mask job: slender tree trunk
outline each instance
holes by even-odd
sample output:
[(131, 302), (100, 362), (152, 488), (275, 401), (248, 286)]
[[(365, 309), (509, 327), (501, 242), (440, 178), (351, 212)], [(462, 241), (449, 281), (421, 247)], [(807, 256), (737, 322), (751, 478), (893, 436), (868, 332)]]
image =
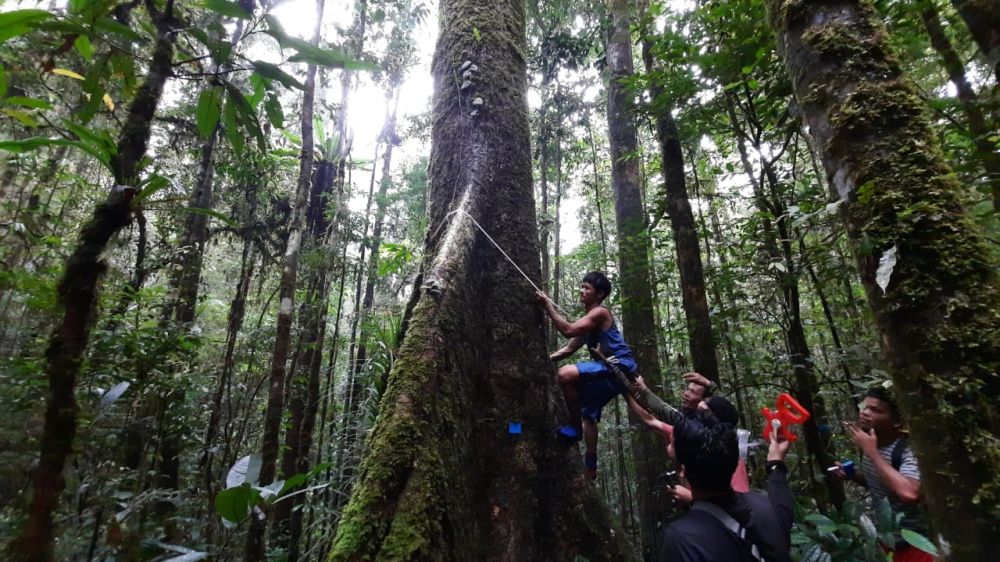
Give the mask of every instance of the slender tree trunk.
[(77, 245), (67, 262), (65, 271), (57, 289), (58, 301), (63, 311), (63, 317), (51, 335), (46, 353), (46, 372), (49, 382), (49, 392), (38, 465), (33, 474), (33, 493), (26, 521), (18, 538), (12, 546), (17, 558), (32, 561), (53, 560), (53, 514), (59, 503), (59, 496), (64, 484), (63, 472), (75, 440), (77, 407), (74, 394), (76, 382), (95, 315), (99, 282), (106, 269), (102, 256), (110, 240), (129, 223), (132, 201), (137, 193), (140, 180), (139, 162), (145, 157), (153, 118), (165, 84), (170, 75), (175, 35), (173, 28), (173, 3), (168, 1), (163, 12), (155, 11), (149, 14), (157, 30), (154, 49), (146, 77), (130, 107), (117, 144), (117, 153), (112, 160), (115, 184), (104, 202), (98, 206), (83, 228)]
[[(299, 261), (305, 218), (309, 201), (314, 158), (313, 117), (315, 90), (316, 66), (311, 64), (307, 68), (301, 115), (301, 132), (302, 144), (299, 172), (282, 272), (280, 281), (279, 304), (274, 343), (270, 367), (270, 380), (261, 447), (261, 469), (259, 479), (261, 485), (268, 485), (275, 479), (279, 449), (279, 438), (284, 408), (284, 396), (287, 359), (290, 351), (292, 319)], [(246, 562), (256, 562), (264, 560), (267, 520), (253, 515), (247, 535)], [(316, 20), (312, 44), (319, 45), (325, 0), (316, 0)]]
[[(642, 204), (637, 135), (634, 120), (632, 93), (624, 82), (633, 76), (633, 68), (630, 29), (632, 5), (628, 0), (614, 0), (611, 5), (611, 24), (607, 46), (607, 56), (609, 73), (607, 109), (619, 255), (621, 318), (627, 340), (636, 352), (639, 371), (650, 385), (659, 385), (660, 369), (655, 333), (657, 329), (652, 310), (652, 289), (650, 283), (649, 243), (646, 214)], [(649, 558), (658, 552), (661, 539), (658, 527), (663, 514), (654, 501), (654, 482), (668, 461), (658, 435), (643, 431), (633, 434), (633, 454), (635, 458), (641, 532), (644, 556)]]
[[(561, 233), (560, 209), (562, 201), (563, 183), (563, 163), (561, 129), (561, 111), (556, 111), (559, 118), (556, 137), (556, 196), (553, 215), (553, 265), (552, 296), (557, 304), (562, 301), (560, 294), (561, 265), (560, 261), (561, 245), (560, 237)], [(556, 342), (552, 341), (555, 337), (556, 331), (552, 328), (549, 344), (550, 348), (555, 348)]]
[[(236, 342), (245, 317), (247, 296), (253, 276), (255, 257), (251, 241), (245, 239), (242, 252), (240, 275), (229, 310), (227, 325), (227, 336), (222, 365), (213, 395), (204, 442), (204, 449), (199, 464), (202, 469), (202, 483), (207, 503), (207, 513), (211, 515), (214, 511), (215, 487), (215, 475), (214, 464), (216, 443), (223, 412), (223, 402), (230, 387), (234, 366)], [(213, 544), (213, 535), (216, 529), (215, 518), (211, 517), (212, 521), (206, 525), (206, 543)]]
[[(319, 380), (328, 308), (329, 285), (328, 276), (333, 265), (337, 241), (335, 234), (338, 225), (342, 196), (335, 182), (336, 164), (322, 160), (316, 167), (307, 217), (307, 236), (305, 247), (316, 255), (313, 265), (307, 268), (309, 289), (300, 310), (300, 340), (297, 347), (292, 378), (288, 384), (290, 423), (286, 435), (282, 466), (282, 476), (286, 479), (295, 474), (308, 471), (313, 429), (318, 405)], [(289, 561), (296, 561), (299, 555), (298, 540), (301, 533), (302, 509), (296, 509), (304, 498), (300, 495), (277, 503), (273, 511), (275, 543), (278, 548), (287, 547)], [(332, 206), (332, 220), (327, 219)]]
[(952, 3), (965, 22), (975, 41), (990, 68), (992, 68), (999, 87), (1000, 85), (1000, 0), (952, 0)]
[[(718, 362), (705, 287), (705, 281), (697, 232), (686, 186), (683, 157), (678, 131), (662, 88), (655, 79), (651, 79), (649, 89), (655, 121), (665, 188), (666, 206), (672, 229), (680, 280), (682, 301), (687, 325), (689, 347), (694, 369), (712, 381), (720, 383)], [(644, 36), (642, 43), (642, 55), (647, 74), (653, 76), (654, 64), (648, 38)]]
[[(989, 125), (978, 103), (977, 96), (967, 78), (964, 65), (942, 26), (938, 12), (932, 2), (926, 2), (921, 10), (921, 16), (932, 45), (941, 58), (950, 80), (955, 85), (958, 99), (965, 114), (968, 127), (978, 156), (985, 172), (992, 197), (994, 211), (1000, 212), (1000, 155), (995, 142), (988, 139), (995, 133), (996, 128)], [(993, 30), (997, 40), (996, 55), (1000, 58), (1000, 30)], [(996, 23), (1000, 26), (1000, 15), (994, 14)], [(1000, 2), (994, 2), (996, 10), (1000, 10)]]
[(608, 262), (607, 237), (605, 232), (602, 201), (603, 199), (600, 188), (602, 180), (599, 172), (596, 148), (589, 111), (586, 116), (586, 123), (588, 134), (588, 142), (590, 149), (591, 161), (593, 172), (593, 180), (594, 198), (597, 214), (600, 241), (602, 252), (602, 269), (606, 269)]
[[(935, 528), (951, 546), (947, 560), (968, 562), (1000, 559), (1000, 458), (994, 445), (1000, 429), (1000, 293), (997, 265), (962, 205), (962, 187), (943, 159), (920, 99), (901, 72), (886, 43), (886, 32), (869, 2), (802, 2), (791, 4), (768, 0), (770, 20), (793, 82), (794, 89), (835, 195), (846, 202), (841, 207), (849, 235), (855, 243), (860, 276), (875, 315), (896, 395), (907, 418), (922, 474), (921, 484)], [(895, 265), (884, 291), (875, 282), (881, 258), (894, 249)]]
[[(373, 429), (370, 447), (334, 542), (330, 560), (573, 560), (578, 554), (595, 561), (626, 558), (621, 532), (613, 533), (606, 508), (600, 507), (594, 488), (586, 485), (572, 449), (556, 445), (553, 430), (558, 410), (552, 363), (547, 361), (541, 312), (534, 303), (531, 288), (472, 223), (473, 216), (532, 278), (539, 279), (539, 248), (531, 191), (528, 121), (525, 98), (526, 74), (523, 2), (497, 1), (487, 8), (473, 0), (446, 0), (440, 3), (440, 31), (434, 65), (435, 90), (430, 181), (430, 226), (425, 245), (424, 281)], [(463, 91), (453, 87), (453, 75), (467, 59), (479, 66), (471, 87)], [(521, 421), (522, 433), (508, 434), (508, 421)], [(471, 115), (471, 100), (478, 97), (485, 101), (476, 115)]]
[[(779, 180), (771, 162), (762, 155), (760, 141), (764, 127), (754, 123), (752, 132), (745, 131), (736, 114), (733, 94), (727, 93), (726, 109), (737, 140), (737, 146), (743, 166), (753, 189), (755, 203), (762, 217), (761, 223), (764, 236), (764, 248), (772, 263), (780, 265), (778, 279), (780, 285), (782, 310), (785, 322), (783, 327), (786, 347), (795, 382), (795, 398), (813, 415), (802, 425), (807, 448), (815, 463), (810, 464), (810, 472), (821, 474), (826, 487), (825, 495), (815, 479), (810, 478), (814, 495), (822, 507), (829, 501), (839, 508), (845, 499), (842, 481), (826, 477), (825, 469), (835, 462), (820, 436), (818, 426), (825, 418), (825, 403), (821, 395), (801, 317), (797, 262), (792, 249), (786, 209), (778, 196)], [(745, 145), (745, 140), (750, 140), (760, 157), (760, 162), (772, 196), (768, 196), (756, 175)], [(753, 100), (747, 99), (747, 107), (752, 108)]]

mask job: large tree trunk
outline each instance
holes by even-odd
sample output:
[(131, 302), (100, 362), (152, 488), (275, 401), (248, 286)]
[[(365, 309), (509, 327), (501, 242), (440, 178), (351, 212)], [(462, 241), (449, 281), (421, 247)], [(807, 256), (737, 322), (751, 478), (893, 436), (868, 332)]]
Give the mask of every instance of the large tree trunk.
[[(653, 388), (657, 387), (661, 378), (656, 339), (657, 328), (654, 317), (649, 257), (650, 246), (646, 214), (642, 204), (639, 155), (632, 96), (626, 81), (633, 76), (633, 67), (630, 30), (632, 4), (627, 0), (613, 0), (611, 7), (611, 22), (607, 47), (607, 56), (609, 73), (607, 110), (619, 256), (619, 300), (622, 304), (622, 322), (627, 340), (635, 351), (639, 370)], [(633, 455), (635, 461), (641, 531), (644, 555), (648, 559), (659, 551), (660, 533), (658, 527), (663, 514), (654, 501), (654, 481), (667, 465), (667, 458), (659, 436), (646, 430), (633, 433)]]
[(33, 493), (25, 524), (13, 548), (18, 559), (34, 561), (52, 561), (54, 528), (52, 519), (64, 484), (63, 471), (75, 440), (77, 407), (74, 394), (76, 382), (95, 315), (99, 282), (107, 267), (102, 256), (109, 242), (129, 221), (132, 201), (137, 193), (140, 180), (139, 164), (145, 156), (153, 118), (165, 84), (170, 75), (175, 35), (173, 29), (173, 3), (168, 2), (163, 12), (155, 11), (149, 14), (157, 28), (157, 38), (146, 78), (131, 105), (117, 143), (117, 153), (112, 160), (115, 185), (82, 229), (78, 243), (68, 260), (65, 271), (57, 289), (58, 301), (65, 313), (51, 336), (46, 354), (46, 372), (49, 382), (49, 392), (38, 465), (33, 475)]
[[(261, 485), (269, 484), (275, 479), (279, 449), (279, 439), (284, 407), (286, 364), (290, 350), (292, 321), (300, 252), (304, 233), (304, 224), (310, 195), (314, 158), (313, 117), (315, 90), (316, 66), (311, 64), (307, 68), (301, 115), (301, 133), (302, 143), (299, 171), (292, 214), (280, 283), (279, 304), (270, 369), (269, 391), (265, 415), (261, 449), (261, 468), (259, 479)], [(251, 525), (247, 534), (246, 562), (256, 562), (264, 559), (267, 520), (259, 517), (251, 517)], [(319, 45), (325, 0), (316, 0), (316, 19), (312, 44)]]
[(989, 66), (993, 71), (999, 86), (1000, 84), (1000, 0), (952, 0), (952, 3), (965, 22), (975, 41)]
[[(433, 143), (430, 170), (430, 224), (425, 246), (424, 280), (371, 435), (370, 447), (337, 533), (330, 560), (573, 560), (578, 553), (592, 560), (623, 559), (628, 549), (584, 478), (575, 450), (557, 445), (553, 430), (561, 404), (557, 403), (552, 364), (546, 358), (542, 316), (534, 302), (531, 287), (473, 225), (474, 217), (534, 280), (539, 276), (538, 240), (532, 199), (527, 109), (523, 3), (513, 0), (484, 4), (470, 0), (444, 0), (440, 6), (440, 33), (433, 68), (435, 83)], [(466, 60), (477, 65), (472, 88), (455, 89), (453, 79)], [(508, 422), (521, 422), (522, 433), (508, 433)], [(482, 99), (474, 115), (472, 101)]]
[[(687, 191), (682, 150), (677, 128), (661, 85), (654, 78), (650, 78), (649, 89), (661, 157), (661, 169), (664, 180), (666, 208), (670, 221), (677, 257), (682, 299), (687, 325), (689, 346), (694, 370), (717, 383), (721, 384), (715, 343), (709, 313), (702, 262), (696, 226)], [(642, 43), (642, 56), (647, 74), (653, 77), (654, 63), (649, 40), (644, 36)]]
[[(1000, 155), (994, 142), (990, 140), (996, 128), (989, 126), (979, 105), (975, 91), (966, 76), (965, 66), (943, 27), (937, 9), (929, 2), (919, 11), (932, 45), (939, 55), (951, 81), (955, 85), (958, 99), (961, 104), (977, 155), (981, 161), (992, 198), (994, 211), (1000, 212)], [(996, 9), (1000, 11), (1000, 3), (996, 3)], [(1000, 57), (1000, 45), (996, 54)], [(993, 32), (1000, 35), (1000, 29)]]
[[(1000, 292), (997, 265), (962, 206), (962, 187), (945, 163), (917, 93), (907, 84), (885, 40), (886, 32), (868, 2), (769, 2), (770, 19), (793, 81), (794, 89), (836, 196), (846, 202), (841, 207), (850, 237), (859, 245), (856, 252), (861, 278), (873, 309), (896, 392), (909, 423), (922, 474), (922, 486), (935, 527), (951, 546), (950, 560), (978, 561), (999, 559), (1000, 457), (995, 443), (1000, 432)], [(885, 292), (875, 284), (880, 258), (894, 248), (896, 263)]]

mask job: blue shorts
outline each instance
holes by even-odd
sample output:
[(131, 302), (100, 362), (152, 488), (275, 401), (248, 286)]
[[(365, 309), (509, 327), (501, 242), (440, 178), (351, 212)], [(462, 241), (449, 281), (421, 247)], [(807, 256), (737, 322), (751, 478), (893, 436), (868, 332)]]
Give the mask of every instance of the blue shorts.
[[(575, 364), (580, 374), (580, 386), (581, 416), (591, 420), (596, 423), (600, 421), (602, 410), (607, 403), (620, 394), (624, 393), (626, 389), (602, 363), (595, 361), (583, 361)], [(623, 362), (619, 365), (622, 370), (630, 373), (635, 372), (635, 365), (630, 362)]]

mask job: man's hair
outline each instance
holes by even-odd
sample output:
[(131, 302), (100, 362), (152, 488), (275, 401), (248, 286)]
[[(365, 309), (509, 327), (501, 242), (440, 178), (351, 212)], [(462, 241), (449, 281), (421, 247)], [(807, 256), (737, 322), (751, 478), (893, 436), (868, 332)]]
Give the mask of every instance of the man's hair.
[(610, 295), (612, 288), (611, 282), (603, 272), (593, 271), (586, 274), (581, 282), (591, 284), (598, 293), (604, 296), (601, 298), (606, 298)]
[(901, 421), (902, 417), (897, 404), (891, 392), (887, 389), (881, 386), (876, 386), (868, 389), (864, 394), (864, 398), (874, 398), (879, 400), (887, 406), (894, 421)]
[(739, 415), (737, 410), (731, 402), (722, 396), (713, 396), (706, 399), (705, 402), (708, 408), (715, 416), (720, 421), (735, 426), (739, 424)]
[(723, 422), (713, 413), (700, 411), (678, 423), (673, 434), (677, 461), (684, 466), (685, 473), (692, 486), (702, 491), (712, 493), (730, 491), (730, 481), (737, 466), (739, 457), (736, 431), (732, 424)]

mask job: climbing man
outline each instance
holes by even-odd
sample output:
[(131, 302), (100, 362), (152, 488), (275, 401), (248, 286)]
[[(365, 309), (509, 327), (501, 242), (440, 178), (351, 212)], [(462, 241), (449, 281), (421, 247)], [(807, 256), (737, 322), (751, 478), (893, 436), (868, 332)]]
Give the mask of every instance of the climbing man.
[[(889, 391), (881, 387), (873, 387), (865, 393), (857, 423), (844, 423), (849, 435), (863, 455), (860, 471), (854, 471), (850, 477), (840, 465), (832, 473), (836, 478), (849, 479), (867, 488), (874, 502), (879, 502), (886, 498), (894, 513), (903, 514), (900, 524), (901, 529), (909, 529), (925, 536), (929, 535), (920, 508), (920, 470), (907, 436), (902, 432), (903, 422), (899, 409)], [(900, 536), (896, 536), (896, 544), (885, 546), (894, 550), (893, 562), (931, 562), (934, 558), (929, 554), (907, 543)]]
[[(611, 283), (602, 272), (590, 272), (581, 281), (579, 299), (585, 310), (584, 316), (571, 323), (558, 312), (554, 303), (544, 292), (536, 291), (536, 298), (554, 324), (557, 331), (569, 340), (565, 346), (550, 355), (550, 360), (559, 361), (570, 356), (586, 343), (588, 350), (600, 349), (605, 358), (627, 373), (634, 374), (637, 368), (636, 361), (608, 309), (602, 304), (611, 292)], [(585, 457), (586, 473), (592, 478), (596, 478), (598, 433), (597, 428), (603, 407), (611, 400), (625, 391), (625, 387), (614, 377), (602, 361), (592, 360), (564, 365), (558, 369), (557, 380), (562, 390), (569, 413), (569, 424), (560, 427), (557, 432), (562, 439), (572, 442), (584, 439), (586, 448)]]

